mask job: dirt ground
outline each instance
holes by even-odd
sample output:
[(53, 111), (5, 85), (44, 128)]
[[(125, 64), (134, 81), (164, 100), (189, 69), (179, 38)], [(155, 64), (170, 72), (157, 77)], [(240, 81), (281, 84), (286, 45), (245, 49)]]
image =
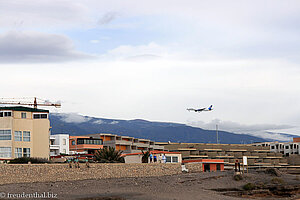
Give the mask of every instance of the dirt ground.
[(243, 180), (237, 181), (233, 180), (233, 171), (227, 171), (225, 172), (217, 172), (191, 173), (167, 176), (140, 178), (128, 178), (91, 180), (87, 180), (60, 182), (30, 183), (24, 183), (0, 185), (0, 198), (5, 199), (10, 199), (21, 194), (33, 194), (46, 195), (50, 194), (49, 198), (68, 199), (97, 200), (108, 199), (112, 200), (129, 199), (135, 200), (140, 199), (150, 200), (155, 199), (170, 200), (204, 199), (210, 200), (223, 199), (247, 199), (251, 198), (260, 199), (300, 199), (300, 190), (296, 190), (290, 195), (280, 196), (272, 195), (259, 197), (259, 195), (253, 196), (236, 196), (226, 194), (238, 191), (243, 191), (242, 187), (248, 183), (258, 184), (274, 188), (279, 187), (300, 187), (300, 175), (283, 174), (279, 177), (261, 172), (250, 172)]

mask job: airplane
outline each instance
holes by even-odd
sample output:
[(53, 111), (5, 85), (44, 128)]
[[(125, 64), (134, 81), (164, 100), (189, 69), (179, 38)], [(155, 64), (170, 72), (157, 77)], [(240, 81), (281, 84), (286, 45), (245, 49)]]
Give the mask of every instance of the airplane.
[(211, 105), (207, 108), (201, 108), (199, 109), (189, 108), (186, 110), (191, 111), (199, 112), (206, 111), (212, 111), (213, 109), (212, 110), (212, 105)]

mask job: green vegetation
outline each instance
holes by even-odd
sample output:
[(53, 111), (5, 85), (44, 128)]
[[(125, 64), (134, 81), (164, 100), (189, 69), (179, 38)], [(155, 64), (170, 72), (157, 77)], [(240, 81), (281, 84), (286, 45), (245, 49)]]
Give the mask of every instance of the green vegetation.
[(150, 151), (145, 151), (147, 152), (142, 151), (143, 154), (142, 159), (142, 163), (148, 163), (148, 159), (150, 155)]
[(235, 181), (238, 181), (243, 180), (243, 176), (239, 174), (235, 174), (237, 175), (233, 175), (235, 176), (233, 177)]
[(248, 183), (244, 185), (243, 188), (245, 190), (252, 190), (256, 188), (256, 185), (252, 183)]
[(121, 156), (122, 152), (123, 151), (118, 151), (114, 149), (116, 148), (110, 147), (106, 148), (104, 148), (97, 151), (95, 154), (96, 161), (100, 162), (101, 163), (123, 163), (125, 162), (124, 157)]
[(26, 157), (19, 157), (21, 158), (16, 158), (10, 161), (9, 164), (26, 164), (30, 162), (33, 164), (45, 163), (49, 163), (49, 160), (44, 158), (27, 157)]
[(283, 184), (284, 182), (284, 180), (280, 178), (274, 178), (270, 181), (274, 184)]

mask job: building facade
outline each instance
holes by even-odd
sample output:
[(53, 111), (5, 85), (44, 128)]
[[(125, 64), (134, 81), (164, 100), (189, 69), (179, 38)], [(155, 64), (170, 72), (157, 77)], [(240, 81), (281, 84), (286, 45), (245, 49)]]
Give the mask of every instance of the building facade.
[(100, 138), (96, 138), (88, 136), (70, 136), (69, 139), (69, 153), (72, 154), (93, 154), (98, 150), (103, 148), (103, 140)]
[(54, 135), (50, 135), (50, 156), (57, 156), (63, 154), (69, 155), (69, 135), (67, 134), (56, 134)]
[(265, 146), (269, 147), (270, 151), (276, 153), (280, 153), (287, 157), (291, 155), (299, 155), (300, 153), (300, 142), (298, 138), (293, 138), (293, 142), (279, 142), (277, 141), (273, 142), (257, 143), (251, 144), (254, 146)]
[(37, 109), (33, 108), (19, 106), (17, 107), (0, 107), (0, 159), (4, 160), (8, 159), (12, 159), (20, 157), (34, 157), (45, 158), (49, 159), (49, 155), (50, 151), (49, 146), (50, 122), (48, 118), (49, 112), (48, 110)]
[(164, 150), (164, 146), (158, 145), (153, 141), (147, 139), (143, 139), (126, 136), (122, 136), (113, 134), (97, 133), (99, 134), (93, 134), (87, 135), (94, 138), (98, 138), (103, 140), (103, 146), (106, 147), (113, 147), (117, 150), (119, 150), (123, 152), (124, 153), (138, 153), (142, 151), (162, 151)]

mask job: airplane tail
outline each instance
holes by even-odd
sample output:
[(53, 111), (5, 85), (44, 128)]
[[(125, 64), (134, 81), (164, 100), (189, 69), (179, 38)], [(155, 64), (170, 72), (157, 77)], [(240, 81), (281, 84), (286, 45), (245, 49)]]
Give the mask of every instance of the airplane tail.
[(208, 110), (212, 110), (212, 106), (214, 105), (210, 105), (210, 108), (209, 106)]

